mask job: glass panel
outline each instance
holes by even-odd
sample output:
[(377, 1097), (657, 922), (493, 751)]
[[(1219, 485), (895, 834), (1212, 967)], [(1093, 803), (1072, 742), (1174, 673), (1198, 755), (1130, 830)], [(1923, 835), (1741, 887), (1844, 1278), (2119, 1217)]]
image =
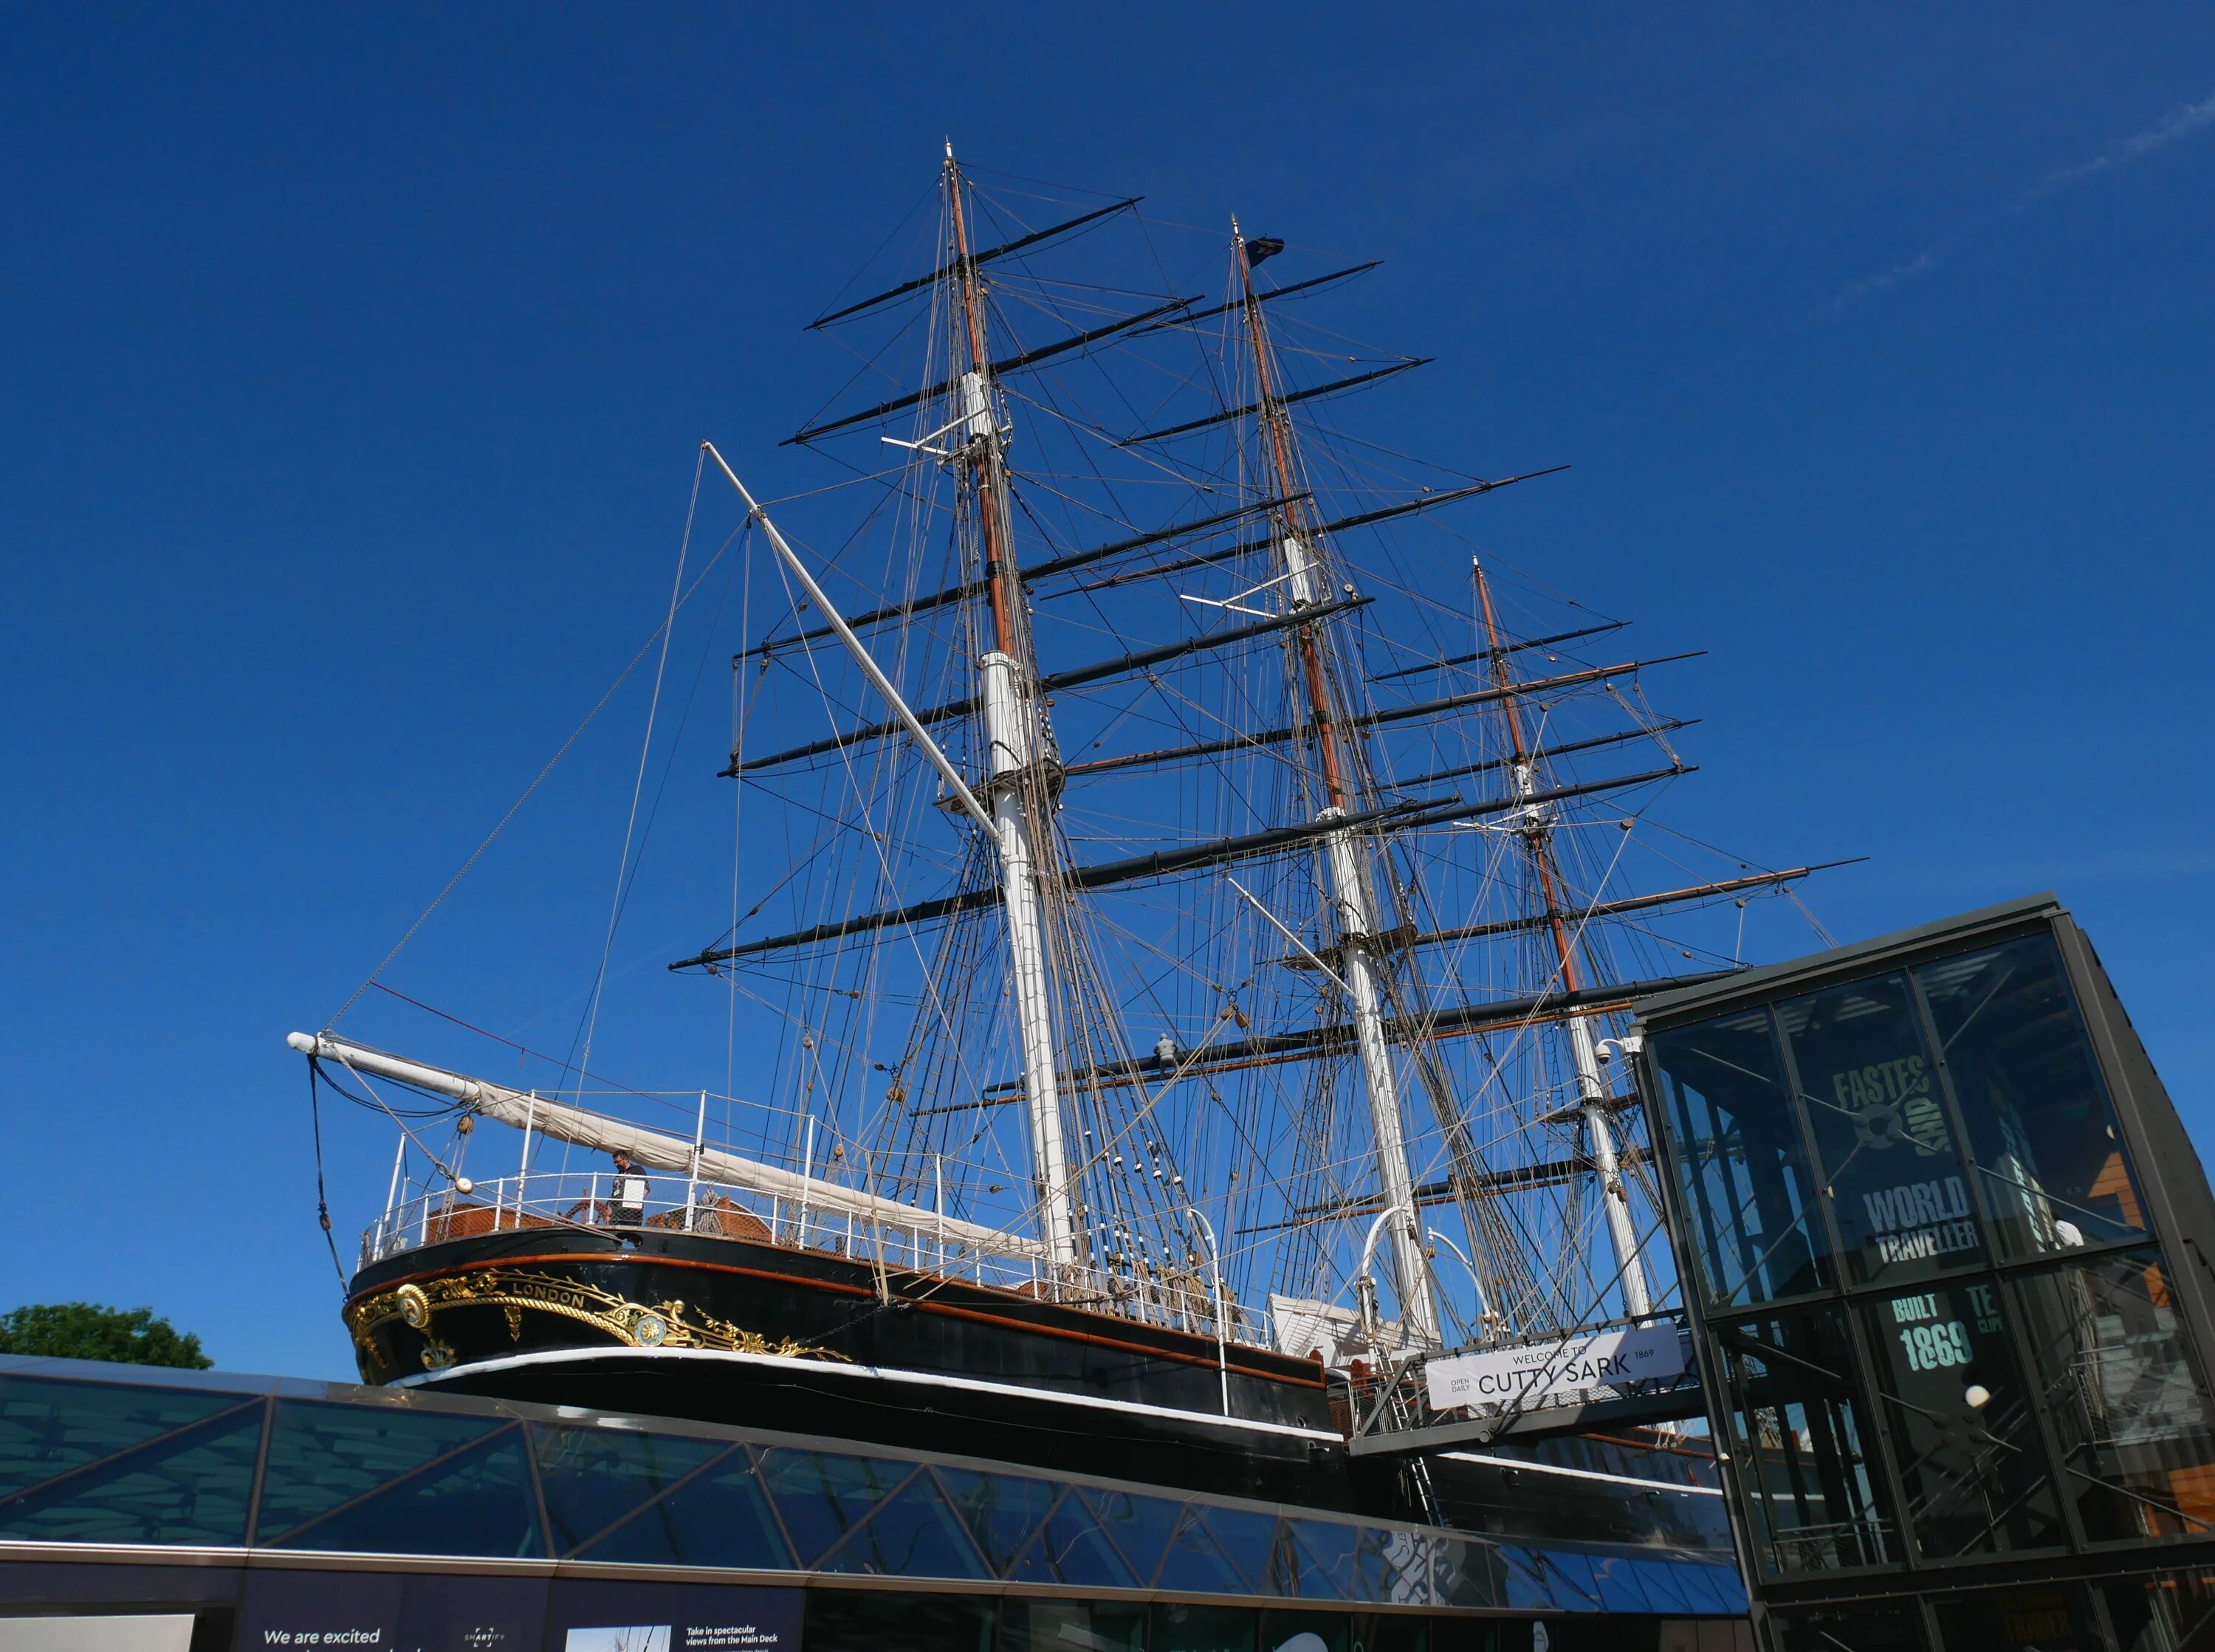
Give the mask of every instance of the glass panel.
[(8, 1376), (0, 1378), (0, 1497), (255, 1401), (240, 1394)]
[(438, 1459), (407, 1478), (388, 1484), (281, 1536), (278, 1546), (324, 1551), (528, 1557), (546, 1552), (531, 1490), (522, 1426), (512, 1424)]
[(1782, 1610), (1771, 1613), (1770, 1620), (1777, 1652), (1837, 1652), (1843, 1647), (1855, 1652), (1920, 1652), (1924, 1646), (1916, 1606), (1911, 1601), (1861, 1606), (1829, 1606)]
[(556, 1553), (568, 1555), (682, 1478), (731, 1447), (727, 1441), (644, 1434), (628, 1429), (532, 1425), (530, 1433)]
[[(1408, 1614), (1358, 1614), (1353, 1620), (1352, 1652), (1429, 1652), (1428, 1623), (1422, 1618)], [(1454, 1652), (1469, 1652), (1472, 1645), (1481, 1649), (1485, 1643), (1482, 1637), (1471, 1637), (1464, 1626), (1457, 1624), (1449, 1636), (1441, 1636), (1442, 1648), (1450, 1643)]]
[(1994, 1283), (1971, 1282), (1868, 1303), (1861, 1310), (1887, 1409), (1885, 1420), (1907, 1502), (1905, 1513), (1921, 1554), (1934, 1558), (2060, 1545), (2065, 1539), (2033, 1405), (2016, 1369), (2004, 1307)]
[(236, 1545), (243, 1541), (264, 1410), (261, 1399), (220, 1393), (175, 1395), (158, 1390), (12, 1380), (0, 1385), (0, 1536), (31, 1540), (90, 1543)]
[(2022, 1282), (2028, 1325), (2027, 1352), (2040, 1389), (2038, 1398), (2058, 1434), (2067, 1494), (2075, 1500), (2087, 1536), (2095, 1541), (2206, 1534), (2215, 1527), (2215, 1437), (2209, 1403), (2187, 1361), (2180, 1325), (2157, 1253), (2150, 1250), (2065, 1265)]
[(580, 1557), (599, 1561), (759, 1569), (790, 1569), (795, 1567), (751, 1453), (740, 1446), (637, 1511), (582, 1549)]
[(1285, 1522), (1303, 1562), (1297, 1588), (1290, 1592), (1306, 1599), (1346, 1600), (1358, 1598), (1355, 1575), (1359, 1527), (1321, 1520), (1293, 1520)]
[(2122, 1142), (2083, 1025), (2052, 937), (2040, 934), (1990, 950), (1925, 964), (1917, 970), (1971, 1147), (1986, 1206), (1993, 1212), (2000, 1247), (2009, 1256), (2022, 1256), (2143, 1236), (2146, 1227)]
[(1496, 1608), (1506, 1605), (1508, 1590), (1506, 1564), (1498, 1548), (1489, 1544), (1439, 1537), (1428, 1540), (1433, 1557), (1433, 1600), (1438, 1605), (1476, 1608)]
[(1601, 1609), (1611, 1612), (1651, 1613), (1682, 1609), (1680, 1602), (1660, 1576), (1666, 1569), (1633, 1557), (1604, 1555), (1586, 1557), (1593, 1594)]
[(1030, 1600), (1012, 1598), (1003, 1603), (999, 1652), (1146, 1652), (1147, 1608), (1143, 1605), (1120, 1606), (1066, 1600)]
[(912, 1472), (914, 1465), (905, 1462), (777, 1448), (762, 1453), (761, 1472), (803, 1566), (810, 1566), (867, 1516), (868, 1511)]
[(1255, 1652), (1258, 1615), (1253, 1610), (1224, 1606), (1175, 1605), (1154, 1606), (1150, 1618), (1150, 1652)]
[[(1274, 1516), (1257, 1510), (1195, 1504), (1193, 1511), (1202, 1520), (1228, 1562), (1247, 1582), (1248, 1589), (1259, 1592), (1267, 1579), (1277, 1538), (1278, 1522)], [(1168, 1588), (1166, 1560), (1163, 1578), (1157, 1587)]]
[(1108, 1535), (1142, 1585), (1152, 1578), (1182, 1514), (1181, 1504), (1161, 1499), (1094, 1488), (1080, 1488), (1077, 1491), (1094, 1512), (1100, 1528)]
[(2103, 1652), (2106, 1647), (2079, 1602), (2072, 1600), (2073, 1590), (2052, 1587), (1984, 1593), (1934, 1602), (1940, 1637), (1946, 1652)]
[(1101, 1531), (1097, 1520), (1072, 1487), (1067, 1490), (1031, 1542), (1004, 1574), (1011, 1581), (1066, 1583), (1096, 1588), (1126, 1588), (1144, 1586), (1147, 1579), (1134, 1576), (1129, 1563)]
[(1255, 1593), (1267, 1566), (1267, 1545), (1273, 1539), (1274, 1520), (1265, 1520), (1269, 1535), (1264, 1538), (1257, 1564), (1250, 1570), (1237, 1566), (1209, 1529), (1204, 1515), (1230, 1512), (1189, 1507), (1166, 1551), (1153, 1587), (1181, 1593), (1242, 1594)]
[(806, 1617), (800, 1643), (812, 1652), (991, 1652), (995, 1615), (992, 1600), (945, 1594), (922, 1594), (844, 1588), (807, 1589)]
[(1915, 1006), (1904, 976), (1884, 975), (1835, 987), (1778, 1006), (1779, 1019), (1790, 1043), (1805, 1106), (1850, 1272), (1864, 1283), (1894, 1283), (1981, 1261), (1984, 1248), (1967, 1182)]
[(2206, 1644), (2200, 1637), (2215, 1620), (2215, 1572), (2180, 1572), (2101, 1586), (2101, 1592), (2118, 1652), (2179, 1652), (2181, 1649)]
[(980, 1578), (990, 1575), (961, 1521), (941, 1494), (929, 1470), (924, 1468), (879, 1504), (860, 1529), (817, 1563), (826, 1571), (947, 1578)]
[(1556, 1593), (1537, 1551), (1522, 1545), (1502, 1544), (1494, 1551), (1499, 1563), (1502, 1589), (1501, 1603), (1512, 1608), (1525, 1610), (1539, 1609), (1554, 1605)]
[(1819, 1289), (1831, 1283), (1826, 1239), (1814, 1214), (1815, 1184), (1808, 1172), (1766, 1011), (1753, 1011), (1654, 1036), (1649, 1043), (1666, 1094), (1665, 1119), (1674, 1141), (1683, 1199), (1697, 1232), (1699, 1270), (1709, 1298), (1720, 1303), (1747, 1303)]
[(278, 1400), (276, 1404), (255, 1542), (265, 1545), (281, 1545), (288, 1534), (309, 1522), (511, 1425), (500, 1419), (416, 1411), (390, 1406)]
[(1351, 1621), (1345, 1614), (1265, 1609), (1261, 1614), (1259, 1652), (1348, 1652), (1351, 1636)]
[(1362, 1533), (1357, 1563), (1357, 1582), (1351, 1593), (1354, 1599), (1368, 1602), (1408, 1605), (1428, 1604), (1427, 1581), (1431, 1563), (1427, 1541), (1416, 1533), (1396, 1528), (1368, 1528)]
[(1002, 1576), (1026, 1541), (1038, 1530), (1060, 1490), (1050, 1483), (1023, 1478), (942, 1467), (934, 1472), (985, 1553), (993, 1576)]
[(1892, 1555), (1890, 1523), (1881, 1514), (1868, 1458), (1868, 1424), (1853, 1381), (1849, 1344), (1836, 1310), (1817, 1309), (1714, 1328), (1730, 1407), (1733, 1462), (1756, 1531), (1762, 1569), (1773, 1574), (1880, 1564)]

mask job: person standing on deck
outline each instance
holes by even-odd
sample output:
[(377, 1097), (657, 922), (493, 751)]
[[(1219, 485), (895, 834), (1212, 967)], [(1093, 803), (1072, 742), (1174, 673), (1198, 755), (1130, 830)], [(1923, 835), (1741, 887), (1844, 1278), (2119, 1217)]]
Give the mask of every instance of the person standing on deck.
[(612, 1154), (615, 1169), (611, 1196), (609, 1221), (614, 1226), (635, 1227), (643, 1225), (649, 1183), (626, 1149), (617, 1148)]

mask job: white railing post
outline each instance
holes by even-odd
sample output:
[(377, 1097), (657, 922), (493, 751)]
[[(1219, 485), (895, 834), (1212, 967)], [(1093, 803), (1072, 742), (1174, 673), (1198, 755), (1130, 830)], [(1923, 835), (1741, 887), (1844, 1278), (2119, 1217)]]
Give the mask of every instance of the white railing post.
[(706, 1091), (700, 1092), (699, 1108), (687, 1195), (684, 1227), (687, 1233), (694, 1231), (701, 1157), (704, 1148), (704, 1126)]

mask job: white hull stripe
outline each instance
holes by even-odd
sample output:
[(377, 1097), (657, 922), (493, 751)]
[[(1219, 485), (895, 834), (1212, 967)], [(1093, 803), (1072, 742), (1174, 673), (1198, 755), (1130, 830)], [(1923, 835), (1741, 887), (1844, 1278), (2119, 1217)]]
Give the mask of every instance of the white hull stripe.
[(1447, 1459), (1483, 1464), (1522, 1471), (1616, 1484), (1685, 1495), (1722, 1496), (1721, 1489), (1654, 1480), (1469, 1452), (1446, 1451), (1437, 1454)]
[(1192, 1410), (898, 1368), (842, 1363), (781, 1355), (709, 1349), (612, 1348), (542, 1351), (457, 1365), (442, 1371), (396, 1380), (390, 1387), (432, 1386), (443, 1380), (482, 1372), (493, 1372), (581, 1361), (649, 1359), (736, 1362), (801, 1370), (811, 1375), (831, 1374), (905, 1383), (1111, 1410), (1125, 1414), (1163, 1418), (1214, 1428), (1239, 1429), (1342, 1444), (1336, 1433)]

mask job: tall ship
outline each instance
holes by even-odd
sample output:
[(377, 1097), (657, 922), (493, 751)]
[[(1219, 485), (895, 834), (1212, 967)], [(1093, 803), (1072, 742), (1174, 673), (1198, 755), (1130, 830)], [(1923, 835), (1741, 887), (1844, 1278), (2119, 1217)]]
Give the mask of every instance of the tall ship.
[[(594, 1073), (591, 1034), (527, 1082), (493, 1080), (447, 1019), (373, 1038), (334, 1024), (291, 1036), (319, 1086), (390, 1115), (399, 1131), (386, 1205), (363, 1236), (343, 1314), (364, 1380), (928, 1446), (1005, 1461), (1492, 1530), (1538, 1519), (1523, 1472), (1545, 1472), (1548, 1515), (1592, 1538), (1720, 1523), (1705, 1462), (1650, 1153), (1622, 1049), (1633, 998), (1735, 966), (1749, 921), (1816, 868), (1755, 866), (1668, 828), (1655, 806), (1690, 766), (1643, 685), (1668, 660), (1618, 652), (1625, 621), (1579, 604), (1470, 537), (1488, 497), (1564, 466), (1463, 474), (1356, 432), (1365, 397), (1427, 364), (1342, 337), (1333, 301), (1371, 271), (1240, 229), (1203, 238), (1153, 223), (1135, 199), (1090, 199), (959, 166), (949, 148), (932, 192), (887, 246), (907, 259), (813, 321), (859, 364), (845, 389), (774, 455), (703, 450), (660, 660), (721, 520), (723, 576), (739, 578), (729, 762), (733, 872), (666, 991), (722, 995), (728, 1026), (690, 1094), (626, 1092)], [(635, 868), (628, 835), (609, 933)]]

